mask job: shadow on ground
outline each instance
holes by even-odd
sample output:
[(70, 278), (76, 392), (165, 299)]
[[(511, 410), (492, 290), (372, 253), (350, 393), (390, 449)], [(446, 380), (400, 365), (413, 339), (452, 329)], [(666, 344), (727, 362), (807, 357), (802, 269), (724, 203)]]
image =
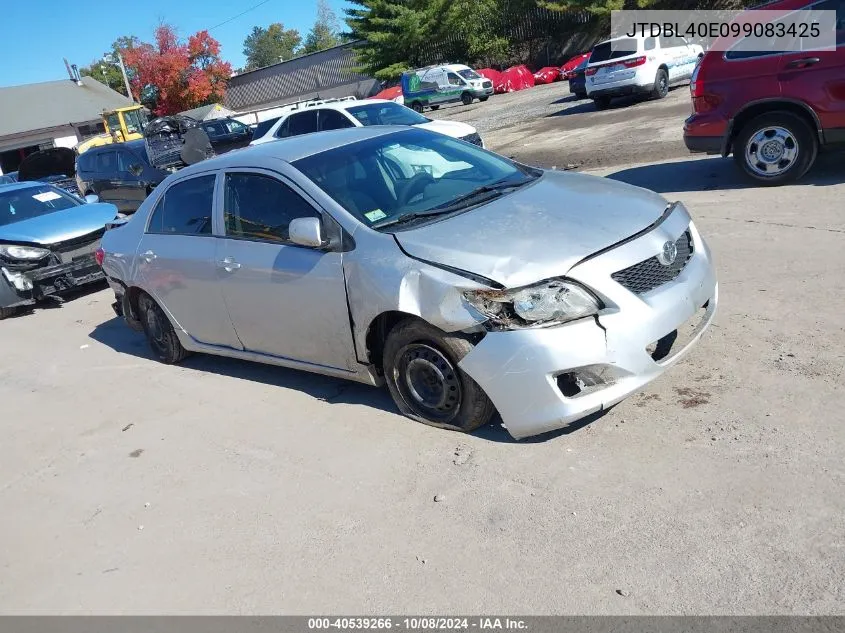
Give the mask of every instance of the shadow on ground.
[[(332, 404), (347, 404), (362, 405), (393, 413), (397, 410), (386, 389), (380, 389), (357, 383), (312, 373), (259, 363), (203, 354), (193, 354), (183, 361), (180, 366), (194, 370), (303, 392), (319, 400)], [(151, 360), (153, 357), (143, 334), (133, 331), (118, 317), (98, 325), (88, 336), (120, 353)]]
[[(607, 175), (608, 178), (652, 190), (659, 193), (742, 189), (759, 187), (760, 185), (746, 178), (735, 165), (732, 158), (713, 157), (709, 158), (651, 164), (622, 170)], [(842, 155), (821, 155), (810, 172), (793, 185), (829, 186), (842, 183), (845, 178), (845, 169), (841, 167)]]
[[(358, 383), (307, 372), (259, 363), (203, 354), (193, 354), (179, 365), (196, 371), (212, 373), (227, 377), (255, 382), (270, 386), (296, 390), (307, 394), (318, 400), (332, 404), (346, 404), (367, 406), (390, 413), (399, 413), (386, 388), (376, 388)], [(154, 361), (144, 335), (130, 329), (121, 318), (116, 317), (96, 326), (88, 337), (120, 353)], [(560, 430), (518, 441), (512, 438), (502, 426), (500, 417), (496, 414), (492, 422), (471, 434), (489, 442), (528, 444), (544, 442), (579, 430), (602, 416), (606, 411), (588, 417)]]

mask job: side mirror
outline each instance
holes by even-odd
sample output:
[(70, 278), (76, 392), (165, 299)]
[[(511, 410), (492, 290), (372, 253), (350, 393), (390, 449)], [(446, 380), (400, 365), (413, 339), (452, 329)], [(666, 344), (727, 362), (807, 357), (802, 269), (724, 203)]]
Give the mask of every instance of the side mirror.
[(84, 197), (85, 202), (88, 204), (98, 203), (99, 202), (99, 198), (97, 195), (93, 194), (89, 194)]
[(299, 245), (316, 248), (320, 248), (327, 245), (321, 221), (320, 218), (308, 217), (293, 219), (290, 223), (288, 229), (290, 241)]
[(143, 166), (137, 163), (130, 165), (128, 169), (130, 173), (136, 177), (140, 177), (143, 173)]

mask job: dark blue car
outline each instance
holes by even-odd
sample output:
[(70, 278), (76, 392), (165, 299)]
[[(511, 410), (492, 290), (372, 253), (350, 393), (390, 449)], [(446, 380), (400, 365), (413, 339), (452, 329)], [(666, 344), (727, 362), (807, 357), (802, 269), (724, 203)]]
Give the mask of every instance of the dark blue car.
[(569, 80), (569, 87), (570, 93), (581, 99), (587, 99), (585, 71), (590, 58), (588, 57), (579, 64), (574, 71), (573, 75)]
[(104, 275), (95, 257), (107, 224), (118, 218), (118, 210), (113, 204), (100, 203), (94, 195), (86, 201), (55, 186), (41, 182), (20, 182), (0, 186), (0, 320), (12, 316), (18, 307), (31, 305), (44, 298), (61, 295), (65, 291), (103, 279)]

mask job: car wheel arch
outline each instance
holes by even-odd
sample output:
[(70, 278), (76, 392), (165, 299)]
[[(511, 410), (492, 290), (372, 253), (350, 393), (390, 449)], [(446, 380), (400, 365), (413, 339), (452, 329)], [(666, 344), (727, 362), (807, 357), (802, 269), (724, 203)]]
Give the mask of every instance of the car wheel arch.
[(368, 361), (377, 371), (379, 375), (383, 375), (382, 358), (386, 341), (391, 331), (400, 323), (408, 319), (417, 319), (422, 320), (418, 315), (396, 310), (391, 310), (380, 313), (370, 322), (365, 335), (366, 351)]
[(823, 144), (823, 134), (821, 124), (816, 113), (808, 104), (799, 100), (782, 98), (769, 99), (754, 101), (747, 104), (730, 120), (722, 155), (727, 156), (733, 152), (733, 143), (744, 126), (756, 117), (764, 114), (785, 111), (802, 117), (817, 132), (819, 145)]

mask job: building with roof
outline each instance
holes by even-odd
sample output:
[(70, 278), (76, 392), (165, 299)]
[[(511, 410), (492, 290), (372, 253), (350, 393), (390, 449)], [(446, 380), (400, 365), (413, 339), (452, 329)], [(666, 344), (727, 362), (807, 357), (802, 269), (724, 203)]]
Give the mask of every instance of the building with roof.
[(101, 116), (102, 111), (133, 105), (131, 100), (91, 77), (77, 78), (0, 88), (0, 174), (15, 171), (24, 157), (33, 152), (52, 147), (72, 147), (85, 138), (104, 132)]
[(227, 108), (238, 113), (238, 119), (246, 123), (256, 123), (275, 116), (275, 111), (280, 105), (308, 99), (322, 99), (352, 96), (363, 98), (370, 97), (382, 88), (376, 79), (353, 71), (355, 60), (354, 43), (348, 43), (234, 76), (228, 82), (225, 103)]
[(178, 114), (192, 118), (198, 121), (206, 121), (233, 116), (235, 112), (219, 104), (210, 104), (181, 112)]

